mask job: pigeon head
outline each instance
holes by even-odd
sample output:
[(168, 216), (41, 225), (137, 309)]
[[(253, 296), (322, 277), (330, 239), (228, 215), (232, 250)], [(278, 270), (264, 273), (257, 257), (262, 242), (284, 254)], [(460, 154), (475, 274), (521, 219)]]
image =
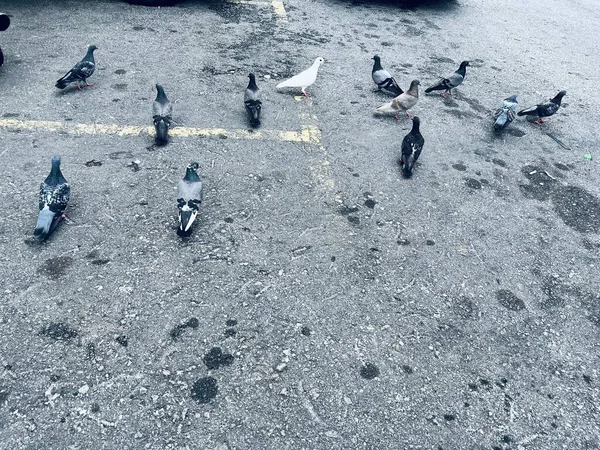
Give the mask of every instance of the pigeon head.
[(59, 167), (60, 165), (61, 159), (59, 155), (54, 155), (52, 158), (51, 162), (53, 167)]
[(412, 119), (413, 123), (413, 128), (418, 128), (420, 124), (420, 118), (418, 116), (414, 116)]
[(322, 57), (318, 57), (317, 59), (316, 57), (315, 64), (318, 63), (319, 67), (320, 66), (324, 63), (324, 59)]
[(160, 94), (161, 92), (164, 93), (164, 89), (162, 85), (158, 84), (155, 85), (158, 93)]
[(195, 172), (197, 171), (199, 167), (199, 163), (195, 162), (196, 161), (191, 161), (187, 168), (189, 170), (193, 170)]
[(513, 102), (517, 102), (517, 94), (512, 94), (512, 95), (506, 98), (506, 100), (512, 101)]
[(464, 68), (465, 67), (470, 66), (470, 65), (469, 61), (462, 61), (460, 65), (460, 68)]
[(375, 54), (372, 58), (374, 61), (379, 62), (380, 62), (380, 56), (376, 55)]
[(562, 98), (566, 95), (566, 91), (565, 90), (561, 90), (552, 100), (551, 98), (551, 102), (555, 103), (559, 105), (561, 104), (561, 102)]
[(96, 50), (97, 49), (96, 45), (93, 45), (93, 44), (88, 47), (88, 52), (92, 52)]
[(255, 75), (252, 73), (251, 72), (248, 76), (248, 77), (251, 81), (255, 81)]

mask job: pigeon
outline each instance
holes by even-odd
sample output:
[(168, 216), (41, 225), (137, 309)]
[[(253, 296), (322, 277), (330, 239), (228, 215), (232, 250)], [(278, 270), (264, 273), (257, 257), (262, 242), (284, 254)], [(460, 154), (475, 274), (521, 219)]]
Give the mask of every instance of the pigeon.
[(418, 87), (421, 83), (417, 80), (413, 80), (408, 91), (403, 93), (396, 97), (390, 102), (380, 106), (377, 108), (377, 112), (386, 113), (396, 113), (395, 118), (400, 119), (399, 113), (400, 109), (406, 111), (406, 115), (410, 117), (408, 110), (415, 106), (418, 100)]
[(421, 153), (424, 143), (424, 139), (419, 130), (420, 124), (420, 119), (416, 115), (413, 119), (413, 125), (411, 130), (404, 138), (402, 142), (400, 163), (403, 175), (406, 179), (412, 177), (412, 171)]
[(429, 93), (435, 90), (445, 90), (445, 92), (441, 94), (445, 98), (447, 94), (453, 95), (452, 94), (451, 90), (457, 87), (463, 82), (466, 75), (466, 67), (469, 66), (469, 61), (462, 61), (458, 70), (453, 73), (446, 78), (440, 79), (437, 83), (430, 87), (425, 90), (426, 93)]
[(245, 91), (244, 98), (244, 102), (246, 111), (247, 111), (250, 122), (253, 127), (258, 127), (260, 124), (260, 116), (261, 108), (260, 91), (256, 83), (255, 76), (252, 72), (248, 76), (250, 81)]
[(172, 117), (172, 107), (171, 103), (166, 96), (162, 85), (156, 83), (157, 96), (153, 104), (152, 110), (153, 114), (153, 119), (156, 133), (155, 140), (157, 145), (165, 145), (168, 140), (168, 131), (171, 125)]
[(381, 66), (381, 61), (379, 56), (375, 55), (372, 59), (375, 61), (372, 70), (372, 78), (374, 82), (378, 87), (378, 90), (385, 90), (390, 92), (397, 96), (404, 92), (398, 85), (396, 81), (390, 74), (390, 73)]
[(324, 59), (321, 57), (316, 58), (311, 67), (297, 75), (294, 76), (289, 79), (282, 82), (277, 85), (276, 89), (287, 87), (300, 87), (304, 96), (307, 97), (310, 95), (304, 90), (315, 82), (318, 70), (320, 66), (324, 63)]
[(522, 110), (518, 112), (517, 116), (526, 116), (539, 117), (533, 122), (539, 125), (545, 122), (544, 117), (548, 117), (553, 115), (557, 112), (560, 107), (563, 96), (567, 94), (565, 90), (559, 92), (556, 96), (546, 103), (539, 104), (535, 106), (528, 108)]
[(494, 127), (495, 131), (500, 131), (507, 127), (514, 119), (516, 115), (518, 107), (517, 96), (518, 95), (514, 94), (504, 99), (502, 105), (495, 111), (494, 116), (495, 120)]
[(94, 45), (90, 45), (84, 58), (73, 67), (70, 71), (57, 81), (55, 86), (59, 89), (64, 89), (69, 83), (75, 82), (78, 88), (81, 89), (80, 80), (88, 86), (92, 86), (92, 84), (85, 81), (95, 72), (95, 62), (93, 52), (98, 48)]
[(178, 234), (184, 236), (191, 234), (192, 229), (192, 225), (198, 213), (200, 204), (202, 203), (203, 195), (203, 185), (197, 173), (199, 166), (197, 162), (192, 161), (187, 167), (185, 175), (179, 182), (178, 187), (177, 202), (179, 210), (179, 223)]
[(70, 185), (64, 178), (60, 169), (60, 163), (61, 159), (58, 155), (54, 155), (52, 159), (52, 165), (50, 173), (40, 186), (39, 201), (39, 207), (40, 211), (34, 232), (34, 236), (42, 241), (48, 238), (58, 225), (61, 219), (66, 217), (64, 213), (68, 203), (70, 195)]

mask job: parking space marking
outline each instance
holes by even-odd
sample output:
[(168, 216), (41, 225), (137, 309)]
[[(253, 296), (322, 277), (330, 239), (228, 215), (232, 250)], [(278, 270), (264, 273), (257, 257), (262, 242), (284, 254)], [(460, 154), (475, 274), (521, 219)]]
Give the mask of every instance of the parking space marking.
[(269, 7), (273, 8), (273, 11), (276, 16), (278, 21), (287, 22), (287, 13), (283, 2), (279, 0), (268, 1), (252, 0), (227, 0), (228, 3), (237, 4), (243, 4), (262, 7)]
[[(0, 129), (14, 132), (27, 131), (40, 131), (64, 133), (71, 135), (101, 135), (134, 136), (147, 135), (154, 136), (155, 131), (153, 126), (125, 126), (113, 124), (74, 124), (66, 122), (8, 119), (0, 119)], [(300, 131), (280, 130), (260, 130), (254, 131), (243, 129), (176, 127), (169, 130), (169, 135), (173, 137), (191, 138), (200, 137), (210, 137), (255, 140), (263, 140), (306, 143), (320, 145), (321, 134), (318, 128), (311, 124), (307, 124)]]

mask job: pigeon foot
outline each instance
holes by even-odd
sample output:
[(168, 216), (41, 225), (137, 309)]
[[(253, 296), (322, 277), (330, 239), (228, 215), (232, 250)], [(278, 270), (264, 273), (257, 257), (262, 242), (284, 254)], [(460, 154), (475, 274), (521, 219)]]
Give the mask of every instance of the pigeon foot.
[(95, 84), (92, 83), (87, 83), (86, 81), (86, 86), (91, 87)]
[(546, 122), (547, 121), (541, 118), (534, 121), (535, 124), (540, 125)]

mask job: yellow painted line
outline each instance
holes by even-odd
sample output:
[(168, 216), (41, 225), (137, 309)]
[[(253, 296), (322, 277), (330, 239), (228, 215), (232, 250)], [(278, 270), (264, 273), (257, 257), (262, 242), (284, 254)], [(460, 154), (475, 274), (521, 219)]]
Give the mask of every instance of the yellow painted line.
[(277, 0), (273, 0), (271, 3), (275, 13), (279, 19), (280, 20), (282, 21), (287, 22), (287, 13), (285, 9), (284, 4), (282, 1)]
[[(154, 135), (155, 131), (153, 126), (125, 126), (113, 124), (73, 124), (65, 122), (7, 119), (0, 119), (0, 129), (11, 131), (40, 131), (64, 133), (71, 135), (106, 135), (127, 136)], [(258, 140), (264, 140), (307, 143), (316, 145), (320, 145), (321, 135), (320, 130), (313, 126), (305, 126), (301, 131), (271, 130), (250, 131), (242, 129), (206, 128), (182, 127), (176, 127), (169, 130), (169, 135), (173, 137), (191, 138), (196, 137), (207, 137)]]
[(272, 7), (275, 14), (278, 20), (283, 22), (287, 22), (287, 13), (283, 2), (279, 0), (268, 1), (252, 0), (227, 0), (228, 3), (237, 4), (242, 4), (254, 6), (265, 7)]

